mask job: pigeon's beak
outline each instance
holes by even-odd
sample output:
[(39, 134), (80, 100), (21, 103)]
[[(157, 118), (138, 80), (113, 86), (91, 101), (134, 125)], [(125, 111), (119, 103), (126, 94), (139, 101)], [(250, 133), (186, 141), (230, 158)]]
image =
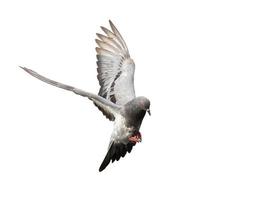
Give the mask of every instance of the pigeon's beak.
[(147, 111), (150, 116), (151, 116), (151, 114), (150, 109), (145, 110)]

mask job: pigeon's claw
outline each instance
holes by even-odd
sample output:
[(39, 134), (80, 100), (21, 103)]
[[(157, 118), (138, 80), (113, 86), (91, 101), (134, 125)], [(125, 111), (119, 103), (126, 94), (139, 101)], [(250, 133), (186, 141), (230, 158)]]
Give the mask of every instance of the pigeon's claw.
[(141, 134), (142, 133), (138, 132), (134, 134), (128, 138), (130, 142), (137, 143), (141, 142), (142, 140)]

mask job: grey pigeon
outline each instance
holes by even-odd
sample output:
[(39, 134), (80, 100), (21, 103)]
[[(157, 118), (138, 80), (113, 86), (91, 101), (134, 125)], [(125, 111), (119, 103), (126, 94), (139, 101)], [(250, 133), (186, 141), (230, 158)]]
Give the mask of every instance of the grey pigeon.
[(150, 101), (144, 96), (136, 97), (134, 87), (134, 76), (135, 66), (134, 62), (131, 58), (126, 44), (120, 33), (111, 21), (109, 21), (111, 30), (104, 27), (100, 27), (106, 35), (96, 33), (99, 39), (95, 39), (99, 47), (96, 47), (97, 57), (97, 69), (100, 88), (98, 95), (93, 94), (71, 86), (54, 81), (43, 76), (28, 68), (22, 67), (26, 72), (42, 81), (57, 87), (74, 92), (74, 93), (88, 98), (93, 101), (98, 108), (109, 120), (114, 121), (114, 126), (107, 153), (98, 171), (104, 170), (111, 161), (113, 162), (125, 156), (127, 152), (130, 153), (134, 145), (142, 140), (141, 134), (139, 131), (141, 124), (146, 112), (150, 113)]

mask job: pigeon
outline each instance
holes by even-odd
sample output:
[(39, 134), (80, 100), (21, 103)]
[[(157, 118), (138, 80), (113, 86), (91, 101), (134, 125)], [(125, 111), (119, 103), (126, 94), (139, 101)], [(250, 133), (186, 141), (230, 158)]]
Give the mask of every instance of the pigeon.
[(75, 87), (58, 82), (45, 77), (30, 69), (25, 67), (20, 67), (34, 77), (42, 81), (57, 87), (70, 91), (87, 98), (92, 101), (97, 108), (102, 112), (105, 117), (114, 122), (114, 127), (111, 136), (107, 152), (105, 157), (99, 168), (99, 172), (103, 171), (108, 166), (110, 162), (118, 161), (120, 158), (125, 156), (127, 152), (130, 153), (133, 147), (138, 143), (142, 141), (142, 136), (139, 130), (146, 112), (150, 115), (150, 100), (143, 96), (136, 97), (134, 86), (134, 79), (135, 65), (133, 60), (130, 56), (127, 46), (122, 36), (110, 19), (109, 22), (111, 29), (100, 26), (104, 33), (102, 34), (96, 33), (98, 39), (95, 40), (98, 46), (96, 47), (97, 57), (97, 76), (100, 87), (98, 95), (84, 91)]

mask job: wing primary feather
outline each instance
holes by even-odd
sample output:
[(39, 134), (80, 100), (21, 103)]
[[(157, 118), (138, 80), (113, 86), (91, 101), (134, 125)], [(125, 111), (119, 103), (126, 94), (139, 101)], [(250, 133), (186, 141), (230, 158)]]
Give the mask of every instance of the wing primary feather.
[(104, 55), (115, 56), (113, 57), (118, 56), (116, 54), (108, 50), (102, 48), (96, 47), (96, 52), (100, 55)]
[(113, 32), (118, 38), (122, 45), (126, 51), (129, 56), (129, 52), (126, 44), (122, 36), (118, 30), (112, 22), (113, 21), (109, 20), (110, 25)]
[(103, 31), (104, 32), (108, 35), (107, 36), (113, 39), (116, 38), (116, 35), (106, 28), (102, 26), (101, 27), (101, 28)]
[(122, 47), (114, 40), (113, 39), (98, 33), (95, 34), (99, 37), (98, 38), (107, 43), (109, 43), (116, 47), (120, 50), (122, 50)]
[(113, 46), (108, 43), (105, 42), (97, 39), (95, 40), (99, 47), (110, 51), (110, 50), (114, 53), (120, 54), (121, 56), (121, 54), (120, 50)]
[(107, 116), (110, 120), (114, 120), (115, 119), (115, 115), (119, 112), (120, 107), (117, 105), (102, 97), (82, 90), (69, 85), (64, 84), (50, 79), (43, 76), (32, 70), (25, 67), (19, 67), (21, 68), (32, 76), (44, 82), (54, 86), (57, 87), (70, 91), (74, 92), (76, 94), (86, 97), (91, 100), (100, 107), (103, 114)]

